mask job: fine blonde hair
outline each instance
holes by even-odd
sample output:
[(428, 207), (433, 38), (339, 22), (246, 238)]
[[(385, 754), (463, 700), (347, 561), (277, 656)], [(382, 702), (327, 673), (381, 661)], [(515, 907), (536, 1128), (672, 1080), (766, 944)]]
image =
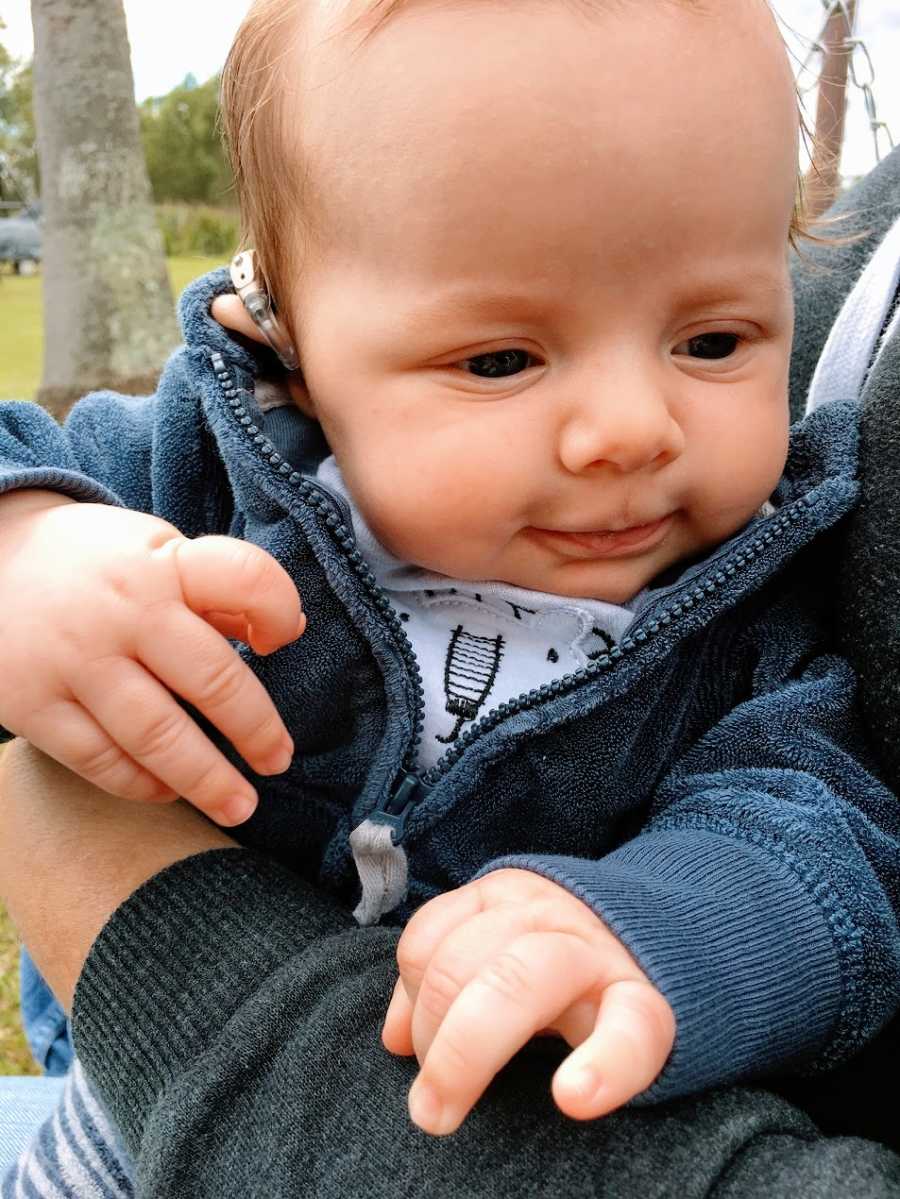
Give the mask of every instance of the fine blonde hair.
[[(241, 248), (255, 247), (260, 280), (276, 304), (281, 301), (282, 319), (296, 345), (298, 331), (292, 327), (288, 299), (302, 253), (303, 239), (313, 237), (315, 210), (312, 179), (307, 164), (287, 147), (299, 144), (299, 138), (289, 138), (284, 97), (289, 88), (286, 66), (306, 0), (255, 0), (238, 30), (222, 73), (221, 114), (225, 141), (232, 168), (241, 216)], [(358, 15), (347, 28), (363, 27), (365, 39), (373, 35), (406, 0), (363, 0)], [(802, 179), (798, 185), (788, 236), (795, 250), (801, 239), (824, 240), (810, 235), (804, 212)], [(678, 0), (692, 7), (697, 0)], [(296, 72), (296, 60), (292, 60), (291, 71)]]

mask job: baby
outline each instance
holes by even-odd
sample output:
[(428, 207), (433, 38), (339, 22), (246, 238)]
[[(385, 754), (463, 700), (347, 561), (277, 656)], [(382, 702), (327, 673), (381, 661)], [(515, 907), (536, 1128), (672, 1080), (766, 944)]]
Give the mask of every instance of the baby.
[(123, 797), (157, 801), (181, 795), (253, 844), (358, 905), (360, 921), (407, 920), (383, 1041), (422, 1065), (409, 1099), (412, 1119), (434, 1135), (456, 1130), (498, 1070), (537, 1033), (553, 1033), (573, 1047), (552, 1080), (555, 1102), (575, 1119), (783, 1068), (826, 1067), (854, 1050), (885, 1021), (897, 1001), (900, 942), (888, 878), (899, 848), (896, 805), (870, 768), (855, 708), (853, 671), (835, 652), (828, 605), (830, 531), (856, 502), (853, 405), (829, 405), (788, 435), (787, 375), (792, 326), (788, 247), (796, 232), (797, 106), (787, 58), (764, 0), (550, 0), (316, 4), (257, 0), (240, 33), (225, 76), (227, 121), (257, 285), (276, 301), (279, 326), (262, 332), (222, 271), (194, 285), (182, 305), (186, 339), (151, 400), (89, 396), (61, 430), (33, 406), (5, 405), (1, 431), (0, 572), (5, 617), (0, 721), (85, 777)]

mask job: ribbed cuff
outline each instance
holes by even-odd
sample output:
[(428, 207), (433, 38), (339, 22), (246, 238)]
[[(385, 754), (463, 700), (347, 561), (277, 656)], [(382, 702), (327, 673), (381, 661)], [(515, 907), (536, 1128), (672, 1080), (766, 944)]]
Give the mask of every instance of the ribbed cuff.
[(73, 1008), (73, 1031), (77, 1053), (132, 1153), (139, 1147), (145, 1119), (160, 1093), (180, 1069), (208, 1046), (249, 995), (258, 991), (265, 977), (304, 950), (315, 939), (355, 927), (351, 917), (330, 899), (270, 860), (247, 850), (209, 851), (180, 861), (151, 879), (115, 911), (93, 945), (78, 982)]
[(122, 501), (108, 488), (84, 474), (75, 471), (52, 467), (30, 468), (18, 467), (0, 468), (0, 495), (19, 490), (52, 490), (81, 502), (102, 503), (122, 507)]
[(509, 867), (528, 869), (560, 884), (587, 904), (621, 940), (672, 1007), (676, 1020), (676, 1042), (668, 1063), (654, 1085), (640, 1097), (640, 1102), (658, 1102), (770, 1071), (788, 1062), (809, 1059), (824, 1045), (838, 1018), (842, 987), (836, 940), (823, 912), (791, 870), (770, 852), (727, 836), (699, 829), (649, 831), (598, 861), (565, 857), (517, 855), (493, 861), (478, 874)]

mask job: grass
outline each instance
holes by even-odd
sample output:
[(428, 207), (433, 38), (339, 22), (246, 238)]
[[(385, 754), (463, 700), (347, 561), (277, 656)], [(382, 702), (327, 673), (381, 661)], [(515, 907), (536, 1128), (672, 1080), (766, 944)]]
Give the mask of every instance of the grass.
[(4, 273), (0, 278), (0, 369), (0, 399), (32, 399), (40, 380), (43, 345), (41, 287), (40, 277), (22, 277)]
[(23, 1034), (19, 1017), (18, 992), (18, 955), (19, 945), (18, 938), (4, 910), (0, 906), (0, 1075), (40, 1074), (32, 1058)]
[[(0, 277), (0, 399), (32, 399), (40, 383), (43, 350), (41, 276), (23, 277), (4, 272)], [(223, 263), (219, 259), (191, 256), (168, 258), (169, 275), (174, 295), (178, 295), (190, 280)]]
[[(0, 278), (0, 399), (32, 399), (40, 383), (43, 351), (41, 276), (23, 277), (5, 273)], [(39, 1073), (31, 1057), (21, 1029), (18, 1006), (18, 938), (5, 912), (0, 906), (0, 1075)], [(174, 295), (179, 293), (190, 280), (221, 264), (220, 260), (198, 257), (178, 257), (167, 260)]]

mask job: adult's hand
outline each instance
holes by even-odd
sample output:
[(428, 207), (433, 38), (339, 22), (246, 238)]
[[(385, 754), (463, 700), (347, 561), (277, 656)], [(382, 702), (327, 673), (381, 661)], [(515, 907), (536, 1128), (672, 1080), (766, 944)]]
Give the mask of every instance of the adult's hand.
[(205, 850), (235, 847), (237, 843), (184, 802), (162, 807), (123, 803), (58, 765), (24, 741), (15, 741), (5, 749), (0, 764), (0, 895), (39, 969), (62, 1005), (70, 1011), (75, 985), (92, 943), (113, 911), (143, 883), (172, 863)]

